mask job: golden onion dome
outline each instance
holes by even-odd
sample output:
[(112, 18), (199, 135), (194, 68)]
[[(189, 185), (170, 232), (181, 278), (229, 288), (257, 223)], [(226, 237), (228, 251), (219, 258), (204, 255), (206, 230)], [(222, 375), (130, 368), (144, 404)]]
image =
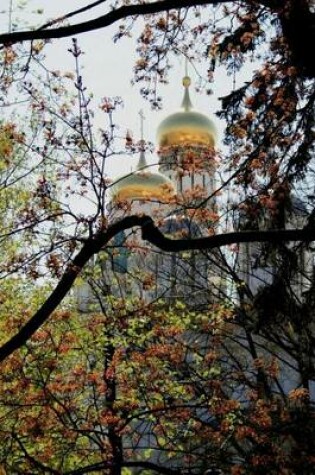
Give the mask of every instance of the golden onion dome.
[(205, 115), (199, 112), (192, 110), (193, 107), (190, 99), (189, 88), (191, 81), (189, 77), (185, 76), (183, 79), (183, 85), (185, 89), (183, 101), (181, 106), (183, 110), (172, 114), (164, 119), (159, 126), (157, 132), (157, 140), (160, 147), (188, 145), (215, 147), (217, 132), (214, 123)]
[(142, 149), (136, 171), (118, 179), (112, 188), (112, 197), (113, 201), (129, 201), (133, 200), (156, 201), (166, 202), (175, 195), (175, 191), (174, 186), (171, 180), (159, 172), (152, 172), (148, 170), (148, 166), (145, 157), (144, 152)]

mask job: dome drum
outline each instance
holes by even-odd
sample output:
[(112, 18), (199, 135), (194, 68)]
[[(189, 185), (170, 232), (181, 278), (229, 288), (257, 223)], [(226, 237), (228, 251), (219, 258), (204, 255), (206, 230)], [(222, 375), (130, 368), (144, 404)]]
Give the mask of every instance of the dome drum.
[(167, 147), (162, 147), (159, 152), (160, 156), (159, 164), (161, 172), (169, 170), (193, 172), (201, 174), (205, 172), (212, 174), (216, 167), (215, 154), (214, 149), (204, 146), (194, 146), (190, 144), (184, 147), (179, 146)]

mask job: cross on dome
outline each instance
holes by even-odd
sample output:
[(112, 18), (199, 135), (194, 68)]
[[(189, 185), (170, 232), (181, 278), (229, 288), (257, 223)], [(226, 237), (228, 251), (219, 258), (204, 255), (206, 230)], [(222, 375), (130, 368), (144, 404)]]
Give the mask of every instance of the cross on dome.
[(129, 174), (119, 178), (112, 188), (112, 200), (114, 201), (151, 201), (168, 202), (175, 194), (174, 186), (170, 179), (158, 172), (150, 170), (145, 157), (144, 123), (145, 117), (142, 109), (138, 112), (140, 119), (140, 154), (137, 166), (135, 172)]
[(140, 134), (141, 142), (144, 142), (144, 122), (146, 118), (145, 117), (143, 110), (141, 109), (138, 114), (139, 114), (140, 118)]
[(139, 114), (140, 120), (140, 153), (139, 160), (137, 166), (137, 170), (141, 170), (144, 169), (148, 167), (145, 156), (145, 150), (144, 129), (144, 124), (145, 116), (143, 110), (141, 109), (138, 114)]

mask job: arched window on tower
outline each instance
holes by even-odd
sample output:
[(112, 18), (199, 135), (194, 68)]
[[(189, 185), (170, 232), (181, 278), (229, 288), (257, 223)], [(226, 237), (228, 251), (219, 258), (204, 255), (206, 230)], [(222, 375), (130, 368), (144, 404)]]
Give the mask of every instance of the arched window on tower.
[(112, 270), (118, 273), (126, 273), (128, 270), (128, 257), (129, 251), (125, 244), (126, 240), (126, 234), (122, 231), (116, 235), (113, 240), (114, 242), (113, 249), (110, 254), (111, 258)]

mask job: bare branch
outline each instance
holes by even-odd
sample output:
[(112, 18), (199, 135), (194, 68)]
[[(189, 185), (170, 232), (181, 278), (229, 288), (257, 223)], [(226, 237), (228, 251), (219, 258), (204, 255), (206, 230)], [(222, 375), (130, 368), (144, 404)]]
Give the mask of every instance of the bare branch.
[(100, 251), (115, 235), (124, 230), (134, 227), (141, 227), (143, 239), (163, 250), (169, 252), (177, 252), (194, 249), (201, 250), (209, 250), (230, 244), (250, 242), (263, 242), (278, 243), (284, 241), (302, 241), (309, 242), (315, 240), (315, 228), (307, 227), (303, 229), (285, 230), (253, 231), (235, 232), (190, 240), (184, 239), (175, 240), (165, 237), (155, 225), (152, 219), (148, 216), (129, 216), (112, 225), (105, 231), (101, 231), (93, 238), (87, 240), (80, 251), (66, 270), (56, 287), (39, 310), (34, 315), (15, 335), (0, 348), (0, 363), (17, 349), (24, 345), (49, 317), (69, 292), (77, 277), (92, 256)]
[[(98, 0), (93, 3), (85, 6), (76, 10), (70, 12), (64, 15), (63, 14), (62, 20), (68, 19), (72, 17), (85, 12), (94, 8), (107, 1), (108, 0)], [(52, 26), (61, 20), (58, 17), (57, 19), (49, 21), (49, 22), (41, 26), (38, 30), (43, 30)]]
[(93, 255), (99, 252), (104, 245), (118, 233), (123, 230), (135, 226), (140, 225), (138, 217), (128, 217), (109, 227), (106, 232), (101, 233), (94, 239), (90, 239), (86, 241), (81, 250), (74, 259), (71, 264), (68, 265), (66, 270), (55, 288), (41, 307), (27, 323), (22, 327), (18, 333), (14, 336), (0, 348), (0, 362), (25, 343), (41, 326), (49, 317), (68, 293), (77, 277), (85, 265)]
[(49, 29), (47, 30), (42, 29), (0, 34), (0, 44), (11, 44), (19, 42), (41, 39), (47, 39), (67, 37), (107, 27), (122, 19), (132, 16), (151, 14), (176, 9), (213, 4), (228, 3), (234, 0), (181, 0), (179, 3), (178, 0), (164, 0), (153, 3), (148, 3), (144, 4), (123, 6), (106, 14), (92, 20), (72, 25)]
[[(146, 461), (139, 461), (131, 462), (133, 461), (127, 462), (127, 461), (122, 463), (122, 467), (132, 467), (145, 469), (157, 471), (155, 472), (165, 475), (180, 475), (180, 471), (178, 470), (165, 467), (156, 464), (152, 462)], [(64, 475), (83, 475), (92, 472), (96, 472), (96, 471), (100, 472), (113, 466), (111, 463), (105, 462), (102, 462), (85, 467), (81, 469), (72, 470)]]
[(142, 237), (162, 250), (169, 252), (178, 252), (188, 250), (208, 250), (232, 244), (251, 242), (260, 242), (279, 243), (285, 241), (304, 241), (309, 242), (315, 240), (315, 228), (310, 228), (286, 230), (248, 231), (238, 232), (234, 232), (189, 240), (185, 239), (173, 240), (164, 236), (154, 224), (151, 218), (147, 217), (145, 222), (142, 226)]
[[(90, 31), (104, 28), (122, 19), (132, 16), (151, 14), (176, 9), (186, 8), (197, 6), (216, 5), (226, 3), (231, 3), (236, 0), (180, 0), (161, 0), (156, 2), (132, 5), (127, 5), (111, 11), (97, 18), (84, 22), (56, 28), (45, 29), (56, 23), (56, 21), (52, 21), (35, 30), (31, 30), (9, 33), (0, 34), (0, 44), (11, 44), (19, 42), (41, 39), (49, 39), (73, 36)], [(306, 77), (314, 77), (315, 73), (312, 58), (307, 49), (303, 48), (304, 44), (314, 44), (315, 31), (314, 24), (315, 14), (311, 12), (308, 0), (294, 0), (288, 14), (285, 8), (286, 4), (285, 0), (259, 0), (258, 3), (277, 14), (282, 27), (283, 33), (287, 40), (291, 50), (293, 63), (297, 66)], [(76, 11), (66, 14), (63, 19), (70, 18), (103, 2), (99, 0), (90, 5)], [(251, 4), (251, 0), (244, 0), (238, 3)]]

